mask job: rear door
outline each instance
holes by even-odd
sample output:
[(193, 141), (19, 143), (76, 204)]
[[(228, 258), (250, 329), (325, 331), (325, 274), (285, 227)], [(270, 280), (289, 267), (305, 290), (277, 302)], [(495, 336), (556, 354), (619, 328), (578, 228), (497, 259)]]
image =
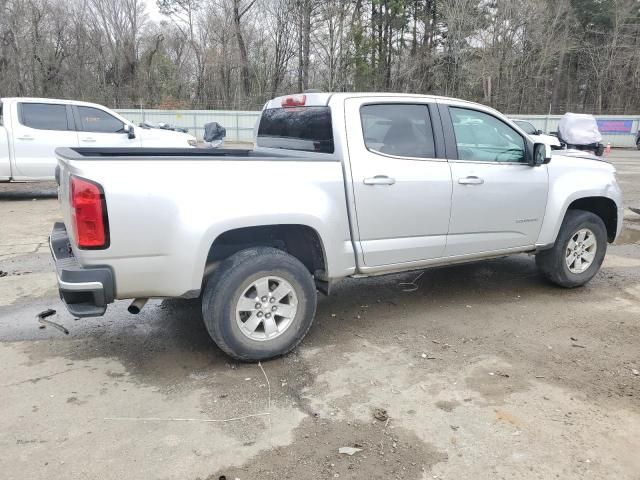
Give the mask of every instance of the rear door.
[(17, 172), (16, 178), (42, 179), (53, 178), (57, 162), (54, 151), (57, 147), (78, 147), (77, 133), (74, 129), (70, 106), (59, 103), (42, 103), (20, 102), (15, 105), (18, 122), (13, 122), (12, 130), (15, 164)]
[(453, 183), (451, 220), (446, 251), (446, 256), (473, 255), (532, 246), (536, 243), (545, 213), (548, 190), (548, 174), (546, 165), (531, 167), (525, 161), (525, 137), (496, 115), (465, 105), (442, 105), (441, 110)]
[(0, 99), (0, 180), (9, 180), (11, 177), (11, 166), (9, 152), (9, 148), (8, 133), (4, 125), (3, 110), (3, 104)]
[(124, 123), (119, 119), (108, 112), (98, 108), (87, 106), (73, 106), (74, 113), (78, 129), (79, 145), (82, 147), (136, 147), (140, 146), (140, 138), (130, 139), (124, 129)]
[(445, 249), (451, 208), (451, 173), (443, 151), (442, 133), (436, 106), (424, 99), (398, 101), (397, 97), (376, 99), (352, 98), (346, 100), (345, 107), (348, 147), (359, 239), (365, 265), (371, 267), (416, 262), (443, 257)]

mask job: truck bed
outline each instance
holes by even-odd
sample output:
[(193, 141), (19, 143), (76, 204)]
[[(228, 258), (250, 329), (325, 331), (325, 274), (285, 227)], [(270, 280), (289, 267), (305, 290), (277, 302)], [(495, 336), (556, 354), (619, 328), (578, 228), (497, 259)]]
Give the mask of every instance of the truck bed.
[[(190, 295), (200, 290), (203, 276), (212, 245), (221, 235), (246, 228), (288, 225), (302, 225), (314, 230), (325, 242), (328, 275), (340, 279), (354, 272), (354, 258), (349, 225), (342, 164), (337, 156), (323, 155), (321, 159), (314, 158), (314, 152), (289, 152), (285, 154), (226, 149), (110, 148), (60, 148), (55, 151), (59, 161), (57, 176), (60, 186), (59, 196), (64, 220), (75, 258), (85, 268), (110, 268), (113, 273), (115, 298), (173, 297)], [(104, 193), (110, 242), (106, 249), (78, 249), (74, 238), (69, 185), (71, 175), (99, 184)]]
[(328, 156), (324, 158), (319, 158), (313, 155), (306, 155), (303, 151), (298, 155), (257, 152), (249, 149), (180, 148), (101, 148), (97, 147), (87, 148), (70, 148), (66, 147), (56, 149), (56, 155), (60, 158), (67, 160), (102, 160), (106, 158), (114, 160), (144, 160), (148, 161), (167, 160), (206, 160), (259, 161), (263, 160), (274, 161), (339, 161), (338, 158)]

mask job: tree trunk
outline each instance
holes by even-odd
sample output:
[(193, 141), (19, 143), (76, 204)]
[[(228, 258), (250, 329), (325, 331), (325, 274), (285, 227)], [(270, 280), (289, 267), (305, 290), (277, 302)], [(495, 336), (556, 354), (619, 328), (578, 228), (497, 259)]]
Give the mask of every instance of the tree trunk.
[(247, 51), (242, 32), (241, 25), (241, 19), (244, 12), (240, 12), (240, 0), (233, 0), (233, 20), (236, 39), (238, 44), (238, 48), (240, 57), (240, 67), (243, 92), (246, 97), (250, 96), (251, 91), (250, 74), (248, 56)]
[(310, 45), (311, 23), (311, 0), (304, 0), (303, 33), (303, 66), (302, 77), (303, 89), (305, 90), (309, 88), (309, 77), (310, 55)]
[(301, 92), (309, 88), (310, 45), (311, 23), (311, 0), (299, 0), (298, 7), (298, 84), (298, 91)]

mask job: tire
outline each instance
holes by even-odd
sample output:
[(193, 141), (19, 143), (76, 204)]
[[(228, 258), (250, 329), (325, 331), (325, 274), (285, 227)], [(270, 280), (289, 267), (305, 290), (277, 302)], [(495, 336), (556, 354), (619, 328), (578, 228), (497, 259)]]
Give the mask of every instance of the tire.
[[(607, 233), (605, 225), (601, 218), (591, 212), (580, 210), (568, 210), (553, 248), (539, 252), (536, 256), (536, 263), (543, 275), (551, 282), (562, 287), (569, 288), (579, 287), (587, 283), (597, 274), (605, 257), (607, 246)], [(580, 241), (579, 233), (590, 231), (595, 241), (595, 247), (588, 246), (589, 240)], [(566, 255), (572, 252), (580, 258), (580, 266), (573, 256), (575, 263), (567, 264), (573, 260)], [(583, 259), (592, 257), (591, 263), (587, 266)], [(591, 238), (587, 232), (585, 239)], [(580, 254), (582, 248), (585, 254)], [(584, 271), (578, 271), (583, 267)]]
[(636, 144), (637, 149), (640, 150), (640, 140), (638, 140)]
[[(206, 284), (202, 298), (202, 311), (205, 325), (213, 341), (228, 355), (240, 361), (260, 361), (284, 355), (296, 347), (309, 331), (314, 319), (317, 299), (315, 285), (312, 275), (298, 259), (280, 250), (268, 247), (257, 247), (241, 251), (224, 260)], [(290, 290), (284, 298), (277, 298), (281, 293)], [(262, 297), (257, 294), (261, 289)]]

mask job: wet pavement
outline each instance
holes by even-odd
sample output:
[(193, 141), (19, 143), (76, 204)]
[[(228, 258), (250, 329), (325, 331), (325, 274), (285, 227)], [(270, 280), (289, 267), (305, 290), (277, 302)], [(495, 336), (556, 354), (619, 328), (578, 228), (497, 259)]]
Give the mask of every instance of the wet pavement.
[[(0, 400), (0, 471), (6, 479), (82, 478), (226, 479), (425, 478), (487, 478), (638, 479), (640, 434), (640, 215), (627, 211), (623, 236), (609, 251), (603, 269), (587, 287), (566, 291), (547, 284), (538, 274), (532, 258), (527, 255), (425, 271), (414, 292), (404, 292), (401, 283), (415, 280), (414, 273), (340, 283), (331, 297), (321, 297), (315, 324), (302, 345), (289, 356), (260, 365), (236, 363), (217, 350), (201, 322), (198, 300), (153, 300), (136, 317), (126, 313), (127, 301), (116, 302), (103, 318), (75, 320), (58, 300), (46, 240), (51, 225), (59, 216), (54, 184), (0, 185), (0, 270), (7, 275), (0, 278)], [(613, 152), (628, 205), (640, 207), (640, 152)], [(50, 326), (42, 329), (35, 316), (49, 307), (58, 312), (49, 319), (67, 327), (69, 336)], [(351, 457), (337, 452), (344, 445), (362, 449)], [(375, 419), (376, 408), (386, 410), (388, 419)]]

